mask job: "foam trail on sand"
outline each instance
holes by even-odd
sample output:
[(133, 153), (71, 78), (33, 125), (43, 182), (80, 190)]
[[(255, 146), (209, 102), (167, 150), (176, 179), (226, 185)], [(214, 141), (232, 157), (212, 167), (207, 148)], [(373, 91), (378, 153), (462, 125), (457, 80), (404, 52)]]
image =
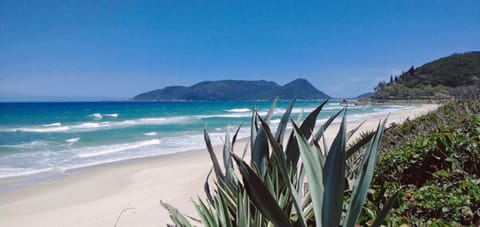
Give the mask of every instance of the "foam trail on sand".
[(21, 176), (36, 174), (41, 173), (48, 172), (54, 170), (51, 167), (39, 169), (27, 168), (10, 168), (6, 167), (8, 168), (0, 168), (0, 178), (14, 177)]
[(127, 150), (139, 148), (147, 146), (155, 145), (160, 144), (160, 140), (156, 139), (151, 140), (143, 141), (138, 142), (121, 144), (109, 145), (102, 146), (92, 148), (97, 151), (87, 153), (79, 154), (76, 156), (80, 158), (85, 158), (103, 155), (113, 153), (119, 152)]

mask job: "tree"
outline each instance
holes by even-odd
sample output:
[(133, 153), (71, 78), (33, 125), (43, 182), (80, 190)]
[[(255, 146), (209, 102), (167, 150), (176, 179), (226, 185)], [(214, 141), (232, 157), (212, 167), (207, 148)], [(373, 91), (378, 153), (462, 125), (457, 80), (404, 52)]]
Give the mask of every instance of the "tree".
[(412, 65), (408, 71), (407, 70), (408, 75), (414, 75), (415, 71), (414, 65), (413, 67)]

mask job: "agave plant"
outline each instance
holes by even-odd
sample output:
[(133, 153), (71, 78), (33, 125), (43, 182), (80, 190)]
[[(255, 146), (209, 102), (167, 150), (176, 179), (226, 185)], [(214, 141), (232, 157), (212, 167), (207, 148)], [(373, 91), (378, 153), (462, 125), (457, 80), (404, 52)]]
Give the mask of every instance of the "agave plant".
[[(170, 212), (170, 216), (175, 225), (180, 226), (271, 226), (354, 226), (359, 218), (371, 182), (380, 140), (386, 120), (380, 123), (376, 131), (365, 134), (353, 144), (347, 143), (359, 127), (347, 132), (346, 123), (346, 108), (340, 110), (320, 126), (316, 126), (317, 117), (328, 101), (323, 102), (299, 124), (291, 118), (291, 112), (296, 100), (293, 100), (284, 114), (274, 135), (268, 123), (276, 106), (276, 100), (268, 113), (263, 119), (254, 108), (252, 113), (250, 141), (241, 156), (233, 151), (239, 129), (230, 140), (230, 132), (226, 133), (223, 149), (223, 167), (220, 163), (213, 149), (208, 132), (204, 131), (205, 142), (213, 164), (214, 186), (212, 191), (209, 180), (212, 170), (208, 175), (204, 186), (206, 197), (193, 202), (198, 212), (199, 219), (182, 214), (174, 207), (162, 202), (163, 206)], [(331, 144), (327, 143), (324, 133), (334, 120), (343, 115), (337, 135)], [(397, 194), (390, 197), (389, 202), (379, 212), (377, 218), (373, 223), (378, 226), (382, 223)], [(250, 161), (245, 161), (245, 152), (250, 149)], [(287, 129), (289, 121), (294, 129), (288, 134)]]

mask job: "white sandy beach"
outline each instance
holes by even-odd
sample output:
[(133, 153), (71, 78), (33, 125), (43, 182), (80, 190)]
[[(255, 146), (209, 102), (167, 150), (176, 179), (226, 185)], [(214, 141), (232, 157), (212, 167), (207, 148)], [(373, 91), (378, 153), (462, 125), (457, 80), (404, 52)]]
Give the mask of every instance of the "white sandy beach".
[[(159, 204), (162, 200), (175, 206), (183, 212), (194, 216), (198, 216), (190, 200), (203, 195), (203, 183), (211, 165), (208, 153), (204, 150), (185, 152), (153, 158), (135, 160), (98, 166), (70, 172), (71, 176), (59, 179), (54, 182), (40, 184), (10, 192), (0, 194), (0, 226), (34, 226), (38, 227), (49, 226), (114, 226), (118, 216), (123, 209), (128, 209), (121, 217), (117, 226), (165, 226), (170, 220), (167, 211)], [(419, 105), (390, 114), (389, 122), (401, 122), (408, 118), (413, 118), (435, 109), (438, 105)], [(376, 127), (381, 117), (367, 120), (360, 130), (370, 130)], [(247, 140), (242, 140), (235, 146), (236, 152), (242, 152)], [(333, 130), (328, 132), (327, 137), (331, 138), (337, 133)], [(349, 129), (355, 127), (359, 122), (348, 124)], [(217, 151), (222, 150), (217, 147)]]

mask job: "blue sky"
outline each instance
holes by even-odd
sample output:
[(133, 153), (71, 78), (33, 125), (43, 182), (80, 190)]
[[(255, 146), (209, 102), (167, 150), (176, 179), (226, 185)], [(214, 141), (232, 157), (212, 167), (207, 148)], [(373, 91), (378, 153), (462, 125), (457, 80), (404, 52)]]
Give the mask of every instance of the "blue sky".
[(204, 80), (237, 79), (251, 80), (264, 79), (284, 84), (297, 78), (306, 78), (319, 89), (334, 97), (351, 97), (372, 90), (379, 80), (387, 80), (390, 75), (447, 55), (480, 49), (480, 1), (252, 1), (19, 1), (0, 1), (0, 100), (120, 100), (127, 99), (139, 93), (171, 85), (182, 85), (189, 86)]

